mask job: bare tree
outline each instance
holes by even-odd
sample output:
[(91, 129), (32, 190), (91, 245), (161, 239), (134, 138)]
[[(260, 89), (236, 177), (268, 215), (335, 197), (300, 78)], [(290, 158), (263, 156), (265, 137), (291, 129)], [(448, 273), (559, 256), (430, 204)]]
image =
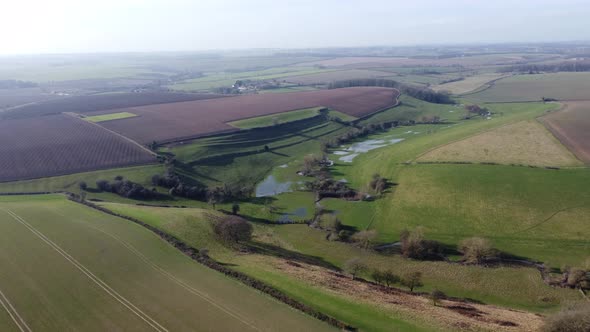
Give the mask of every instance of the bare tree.
[(422, 282), (422, 273), (420, 272), (414, 272), (412, 273), (406, 274), (401, 280), (401, 284), (406, 287), (408, 287), (412, 293), (415, 288), (424, 286)]
[(344, 263), (344, 270), (349, 273), (352, 277), (354, 279), (361, 273), (367, 269), (367, 268), (366, 264), (358, 257), (357, 257), (350, 259)]
[(383, 273), (383, 277), (385, 284), (389, 287), (393, 284), (400, 282), (400, 277), (392, 272), (391, 270), (388, 270)]

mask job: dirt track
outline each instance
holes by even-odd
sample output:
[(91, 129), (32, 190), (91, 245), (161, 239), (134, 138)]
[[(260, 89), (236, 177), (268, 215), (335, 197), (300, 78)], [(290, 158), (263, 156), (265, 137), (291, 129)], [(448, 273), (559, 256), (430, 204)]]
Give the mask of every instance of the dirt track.
[(282, 259), (273, 259), (272, 265), (277, 269), (310, 285), (320, 287), (355, 301), (362, 302), (380, 307), (386, 310), (399, 313), (410, 320), (420, 321), (427, 325), (431, 325), (433, 329), (440, 328), (465, 331), (538, 331), (542, 324), (542, 317), (533, 313), (502, 308), (490, 305), (478, 304), (452, 300), (442, 300), (437, 306), (433, 305), (432, 300), (420, 295), (413, 294), (393, 288), (389, 288), (371, 283), (355, 280), (340, 273), (316, 266)]

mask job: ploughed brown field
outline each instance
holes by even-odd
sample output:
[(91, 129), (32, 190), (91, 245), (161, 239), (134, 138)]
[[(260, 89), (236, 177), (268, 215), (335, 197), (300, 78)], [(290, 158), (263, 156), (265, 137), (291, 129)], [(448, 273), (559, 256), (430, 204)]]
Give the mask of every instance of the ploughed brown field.
[(289, 82), (306, 85), (311, 84), (325, 84), (336, 81), (356, 79), (377, 78), (389, 77), (393, 76), (394, 73), (374, 70), (352, 69), (350, 70), (342, 70), (313, 74), (299, 75), (282, 78), (282, 80)]
[(362, 117), (394, 105), (398, 96), (398, 91), (394, 89), (377, 87), (357, 87), (351, 88), (274, 94), (261, 94), (203, 100), (136, 107), (97, 112), (85, 113), (89, 116), (120, 112), (129, 112), (139, 116), (123, 119), (104, 122), (99, 124), (143, 144), (147, 144), (154, 141), (162, 143), (176, 140), (194, 138), (215, 133), (235, 131), (239, 130), (225, 123), (237, 120), (306, 108), (322, 106), (356, 117)]
[[(142, 93), (118, 93), (104, 94), (86, 95), (67, 97), (23, 106), (8, 112), (0, 113), (0, 119), (16, 119), (55, 114), (59, 114), (63, 112), (68, 112), (83, 113), (130, 107), (189, 101), (204, 99), (225, 97), (223, 95), (213, 94), (178, 93), (164, 92), (144, 92)], [(0, 102), (2, 100), (0, 92)]]
[(590, 101), (572, 101), (566, 103), (563, 109), (558, 112), (555, 112), (541, 118), (550, 131), (580, 159), (587, 164), (590, 164), (590, 129)]
[(91, 123), (66, 115), (49, 116), (26, 119), (0, 121), (0, 182), (52, 176), (108, 168), (148, 163), (155, 161), (155, 157), (143, 148), (132, 142)]

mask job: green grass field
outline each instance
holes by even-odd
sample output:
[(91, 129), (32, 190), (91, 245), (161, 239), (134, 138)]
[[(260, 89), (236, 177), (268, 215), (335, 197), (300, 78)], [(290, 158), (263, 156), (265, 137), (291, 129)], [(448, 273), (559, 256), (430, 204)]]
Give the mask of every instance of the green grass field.
[(382, 241), (396, 241), (401, 229), (424, 226), (428, 236), (452, 245), (469, 236), (485, 236), (493, 240), (497, 247), (512, 254), (545, 261), (556, 267), (566, 264), (577, 265), (587, 258), (590, 243), (583, 235), (589, 227), (585, 222), (590, 214), (587, 203), (590, 199), (583, 184), (588, 181), (590, 173), (587, 168), (554, 171), (541, 168), (483, 165), (405, 165), (433, 147), (520, 119), (533, 118), (556, 106), (547, 104), (500, 104), (489, 106), (505, 115), (489, 120), (471, 120), (451, 128), (433, 130), (426, 134), (408, 138), (403, 142), (358, 156), (351, 165), (337, 164), (333, 172), (345, 178), (356, 188), (364, 188), (373, 174), (378, 173), (400, 185), (392, 188), (392, 193), (371, 203), (349, 203), (331, 199), (323, 203), (328, 209), (337, 210), (345, 223), (360, 229), (373, 228), (380, 232)]
[[(168, 152), (174, 154), (179, 162), (178, 171), (196, 181), (212, 184), (227, 183), (238, 183), (251, 186), (260, 181), (275, 167), (297, 160), (302, 160), (303, 156), (312, 153), (320, 153), (320, 142), (344, 133), (347, 129), (346, 126), (319, 118), (311, 119), (275, 127), (269, 127), (262, 130), (246, 131), (196, 140), (187, 144), (161, 149), (162, 152)], [(270, 151), (264, 151), (265, 144), (269, 147)]]
[[(71, 330), (102, 331), (115, 329), (145, 331), (153, 328), (158, 331), (189, 330), (208, 331), (212, 329), (235, 330), (332, 330), (328, 325), (307, 316), (191, 260), (147, 230), (128, 221), (110, 216), (66, 200), (62, 195), (0, 197), (0, 256), (2, 292), (32, 330)], [(9, 325), (4, 315), (0, 326)]]
[[(452, 296), (471, 298), (486, 303), (536, 311), (550, 310), (561, 303), (576, 299), (580, 296), (574, 290), (555, 289), (545, 285), (535, 269), (521, 268), (498, 268), (492, 269), (479, 267), (454, 265), (442, 262), (422, 262), (407, 260), (398, 256), (382, 255), (338, 242), (326, 241), (324, 232), (312, 229), (304, 225), (272, 225), (255, 223), (254, 243), (266, 243), (270, 246), (264, 254), (273, 256), (289, 252), (293, 255), (303, 255), (308, 259), (342, 268), (345, 261), (353, 257), (362, 257), (371, 268), (390, 268), (398, 274), (402, 274), (408, 271), (423, 271), (426, 286), (420, 290), (427, 291), (437, 288)], [(324, 290), (305, 286), (299, 281), (293, 280), (256, 255), (236, 255), (227, 249), (215, 243), (209, 225), (198, 220), (198, 216), (203, 214), (201, 209), (182, 209), (158, 208), (116, 204), (102, 203), (106, 207), (120, 213), (138, 218), (180, 238), (196, 247), (208, 247), (212, 257), (223, 262), (234, 264), (237, 269), (272, 284), (293, 296), (341, 319), (352, 322), (358, 322), (369, 330), (387, 322), (392, 324), (400, 317), (384, 316), (377, 310), (358, 303), (354, 303)], [(368, 316), (362, 320), (353, 314), (358, 311), (366, 312)], [(377, 311), (369, 315), (370, 310)]]
[(253, 71), (232, 72), (208, 73), (204, 76), (199, 78), (182, 81), (169, 86), (167, 87), (174, 90), (195, 91), (201, 91), (213, 89), (221, 87), (230, 87), (238, 80), (280, 80), (281, 78), (290, 76), (325, 72), (331, 70), (320, 69), (309, 67), (296, 67), (291, 66), (287, 67), (279, 67)]
[(60, 191), (79, 192), (78, 184), (82, 181), (86, 182), (89, 187), (94, 187), (96, 181), (101, 179), (110, 180), (119, 175), (125, 178), (146, 186), (151, 186), (151, 177), (155, 174), (160, 174), (164, 172), (164, 165), (149, 165), (147, 166), (142, 166), (112, 169), (74, 174), (62, 176), (20, 181), (0, 183), (0, 193), (29, 192), (43, 192)]
[(464, 95), (465, 98), (474, 102), (511, 102), (540, 101), (542, 97), (559, 99), (560, 100), (583, 100), (589, 98), (590, 86), (590, 73), (586, 72), (561, 72), (557, 73), (528, 75), (518, 75), (498, 80), (489, 88), (473, 94)]
[(126, 118), (135, 117), (138, 115), (128, 112), (120, 112), (116, 113), (113, 113), (94, 116), (85, 117), (84, 119), (88, 121), (96, 123), (101, 122), (113, 120), (125, 119)]
[(274, 125), (287, 123), (313, 117), (318, 115), (320, 110), (325, 108), (323, 107), (316, 107), (310, 108), (297, 110), (264, 116), (257, 117), (251, 118), (235, 121), (229, 122), (228, 124), (237, 128), (244, 129), (249, 129), (256, 128), (273, 126)]
[(420, 121), (422, 117), (427, 116), (425, 117), (439, 116), (441, 120), (452, 121), (458, 121), (465, 113), (462, 108), (452, 105), (443, 105), (430, 103), (422, 101), (406, 95), (400, 96), (401, 105), (375, 114), (359, 122), (360, 125), (375, 124), (383, 122), (399, 121), (403, 122), (412, 120), (416, 121)]

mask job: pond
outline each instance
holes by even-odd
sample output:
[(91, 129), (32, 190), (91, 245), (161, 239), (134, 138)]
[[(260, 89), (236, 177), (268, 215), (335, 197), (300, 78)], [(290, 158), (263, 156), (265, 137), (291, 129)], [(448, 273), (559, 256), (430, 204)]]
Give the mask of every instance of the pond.
[(278, 182), (274, 175), (271, 174), (263, 181), (257, 185), (255, 193), (255, 197), (261, 197), (274, 196), (283, 193), (292, 191), (291, 188), (293, 182), (289, 181), (283, 182)]

